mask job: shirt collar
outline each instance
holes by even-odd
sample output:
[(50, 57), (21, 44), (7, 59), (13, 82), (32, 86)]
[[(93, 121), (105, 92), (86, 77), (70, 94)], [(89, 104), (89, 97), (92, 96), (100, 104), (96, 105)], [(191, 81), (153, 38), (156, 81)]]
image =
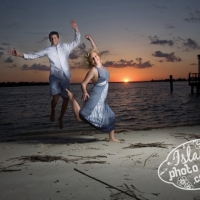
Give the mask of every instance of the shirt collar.
[(50, 46), (55, 47), (60, 47), (61, 46), (59, 42), (56, 46), (52, 45)]

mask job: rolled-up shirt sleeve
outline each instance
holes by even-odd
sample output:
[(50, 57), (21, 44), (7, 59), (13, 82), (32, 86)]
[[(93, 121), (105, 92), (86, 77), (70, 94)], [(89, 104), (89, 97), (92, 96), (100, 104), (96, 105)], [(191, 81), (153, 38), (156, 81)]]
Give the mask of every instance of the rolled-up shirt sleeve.
[(79, 45), (80, 41), (81, 34), (76, 32), (75, 31), (75, 36), (73, 41), (72, 42), (68, 44), (69, 51), (73, 50), (73, 49)]
[(46, 50), (45, 49), (34, 53), (28, 54), (23, 53), (24, 57), (24, 59), (29, 60), (43, 57), (46, 55)]

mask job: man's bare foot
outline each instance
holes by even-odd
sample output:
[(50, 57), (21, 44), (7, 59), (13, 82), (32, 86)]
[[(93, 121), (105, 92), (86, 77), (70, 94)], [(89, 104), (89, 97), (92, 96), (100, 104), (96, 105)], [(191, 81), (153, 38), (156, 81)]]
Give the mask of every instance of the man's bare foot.
[(51, 111), (50, 120), (52, 122), (56, 121), (55, 120), (55, 111)]
[(59, 128), (62, 129), (63, 129), (63, 122), (61, 118), (58, 118), (59, 124)]
[(115, 138), (109, 138), (109, 142), (119, 142), (121, 141)]
[(73, 93), (72, 94), (69, 90), (65, 89), (70, 100), (74, 100), (72, 99), (74, 98)]

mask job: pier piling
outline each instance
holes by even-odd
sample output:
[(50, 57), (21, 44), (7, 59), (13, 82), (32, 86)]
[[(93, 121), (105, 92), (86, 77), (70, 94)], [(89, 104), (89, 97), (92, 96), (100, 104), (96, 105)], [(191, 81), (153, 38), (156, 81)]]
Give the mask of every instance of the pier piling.
[(173, 78), (171, 74), (170, 77), (170, 91), (173, 92)]

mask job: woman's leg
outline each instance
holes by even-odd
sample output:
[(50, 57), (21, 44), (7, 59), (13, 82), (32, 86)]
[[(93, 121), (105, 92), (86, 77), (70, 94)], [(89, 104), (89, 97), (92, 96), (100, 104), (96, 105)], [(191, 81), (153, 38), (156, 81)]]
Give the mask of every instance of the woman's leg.
[(77, 120), (78, 121), (82, 121), (80, 117), (79, 116), (80, 107), (76, 100), (75, 100), (73, 95), (70, 91), (66, 89), (66, 91), (70, 100), (72, 104), (73, 112), (74, 110), (75, 117)]
[(114, 131), (113, 129), (110, 133), (109, 131), (109, 142), (121, 142), (119, 140), (114, 137)]

